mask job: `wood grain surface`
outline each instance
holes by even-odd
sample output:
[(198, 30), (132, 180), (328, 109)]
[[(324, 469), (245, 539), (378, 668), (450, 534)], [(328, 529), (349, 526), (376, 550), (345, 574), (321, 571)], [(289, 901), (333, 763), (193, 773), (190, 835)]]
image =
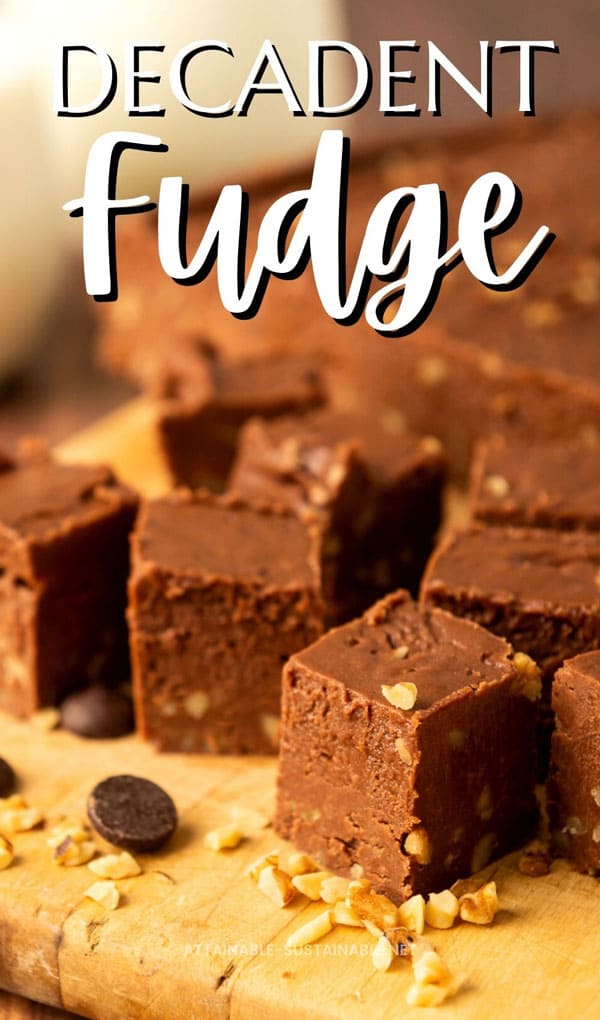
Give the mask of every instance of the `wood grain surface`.
[[(97, 1020), (282, 1020), (329, 1018), (333, 1020), (426, 1020), (434, 1015), (452, 1020), (524, 1018), (596, 1020), (599, 1016), (600, 891), (596, 880), (575, 874), (566, 862), (555, 862), (549, 876), (527, 879), (517, 869), (518, 853), (492, 865), (484, 873), (495, 877), (502, 907), (492, 928), (463, 925), (429, 935), (452, 969), (465, 975), (465, 988), (439, 1011), (411, 1009), (403, 1005), (411, 977), (407, 962), (396, 960), (388, 974), (374, 971), (370, 958), (372, 936), (355, 929), (336, 929), (317, 945), (293, 952), (284, 949), (288, 933), (320, 909), (300, 898), (284, 910), (273, 906), (244, 873), (253, 859), (281, 844), (269, 828), (228, 853), (214, 854), (202, 845), (205, 831), (228, 820), (235, 805), (271, 813), (276, 765), (272, 759), (166, 755), (160, 756), (133, 736), (116, 741), (87, 742), (63, 732), (39, 733), (30, 725), (1, 716), (0, 748), (19, 774), (22, 793), (51, 819), (63, 813), (83, 813), (91, 786), (110, 773), (131, 772), (159, 781), (175, 798), (182, 822), (171, 844), (159, 853), (142, 859), (143, 875), (120, 883), (123, 902), (112, 914), (83, 896), (93, 877), (87, 868), (60, 869), (52, 864), (43, 830), (15, 836), (16, 862), (0, 876), (0, 988)], [(155, 495), (168, 481), (148, 429), (153, 408), (139, 399), (60, 449), (66, 459), (111, 460), (126, 480)], [(19, 1001), (13, 994), (0, 999), (0, 1018), (55, 1020), (66, 1015)]]

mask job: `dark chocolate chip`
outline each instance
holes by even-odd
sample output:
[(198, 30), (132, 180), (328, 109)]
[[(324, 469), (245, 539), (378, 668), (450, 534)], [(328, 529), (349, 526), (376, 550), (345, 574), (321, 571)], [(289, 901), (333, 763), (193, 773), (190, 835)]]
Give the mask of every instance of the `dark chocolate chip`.
[(94, 684), (67, 697), (61, 707), (61, 722), (64, 729), (88, 738), (115, 738), (131, 732), (133, 728), (133, 711), (130, 699), (120, 691), (109, 689), (98, 684)]
[(177, 825), (177, 812), (171, 797), (156, 784), (146, 779), (129, 775), (117, 775), (106, 779), (97, 785), (88, 798), (87, 809), (90, 822), (101, 836), (117, 847), (142, 853), (157, 849), (169, 839)]
[(4, 759), (0, 757), (0, 797), (4, 798), (9, 796), (14, 792), (16, 784), (15, 775), (13, 770), (9, 763)]

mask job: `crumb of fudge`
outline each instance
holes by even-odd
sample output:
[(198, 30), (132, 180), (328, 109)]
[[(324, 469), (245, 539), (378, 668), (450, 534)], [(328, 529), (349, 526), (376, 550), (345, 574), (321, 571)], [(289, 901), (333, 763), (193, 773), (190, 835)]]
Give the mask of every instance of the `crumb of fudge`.
[(459, 901), (455, 895), (449, 890), (445, 890), (439, 893), (431, 893), (425, 905), (425, 923), (430, 927), (443, 930), (452, 927), (459, 912)]
[(278, 906), (283, 907), (287, 906), (295, 897), (296, 891), (289, 876), (273, 865), (268, 865), (259, 872), (257, 883), (258, 889)]
[(235, 822), (231, 822), (207, 832), (204, 837), (204, 846), (213, 851), (217, 851), (236, 848), (243, 840), (244, 836), (239, 825)]
[(109, 879), (116, 880), (136, 877), (142, 873), (142, 869), (133, 856), (126, 851), (120, 853), (104, 855), (88, 863), (88, 869), (102, 879)]
[(464, 921), (480, 925), (486, 925), (492, 923), (499, 908), (499, 904), (495, 882), (491, 881), (484, 884), (476, 891), (461, 896), (459, 900), (459, 910), (460, 918)]
[(112, 880), (94, 882), (85, 892), (86, 897), (100, 904), (107, 910), (113, 910), (117, 908), (120, 898), (120, 894), (115, 884)]
[(411, 682), (400, 682), (393, 685), (382, 685), (381, 690), (383, 695), (390, 704), (404, 710), (409, 710), (413, 708), (417, 699), (417, 688), (415, 684)]
[(546, 846), (539, 842), (534, 842), (525, 849), (518, 863), (518, 870), (529, 877), (540, 877), (548, 874), (551, 866), (551, 857)]
[(290, 934), (285, 943), (286, 948), (299, 948), (314, 943), (327, 934), (333, 929), (333, 923), (330, 909), (321, 913), (295, 931)]
[(0, 870), (4, 870), (12, 864), (14, 857), (14, 851), (12, 843), (4, 836), (0, 835)]
[(37, 827), (44, 820), (42, 812), (37, 807), (31, 807), (21, 795), (14, 794), (8, 797), (0, 799), (0, 833), (9, 834), (28, 831)]

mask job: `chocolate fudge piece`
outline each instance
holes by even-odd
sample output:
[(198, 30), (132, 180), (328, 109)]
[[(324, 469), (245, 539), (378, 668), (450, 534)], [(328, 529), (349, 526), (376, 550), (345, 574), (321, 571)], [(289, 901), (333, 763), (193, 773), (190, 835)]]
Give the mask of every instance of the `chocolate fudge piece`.
[(0, 707), (19, 716), (26, 716), (43, 706), (55, 704), (71, 691), (92, 681), (118, 683), (128, 674), (127, 634), (125, 616), (126, 592), (129, 558), (128, 537), (136, 515), (137, 499), (131, 491), (117, 483), (109, 468), (58, 464), (48, 457), (38, 457), (21, 462), (0, 473)]
[(470, 492), (470, 509), (474, 519), (494, 524), (510, 524), (571, 530), (580, 529), (600, 532), (600, 474), (599, 465), (600, 443), (589, 441), (557, 441), (550, 443), (510, 440), (500, 436), (478, 445), (471, 469)]
[(493, 857), (513, 848), (528, 836), (536, 815), (534, 792), (536, 703), (540, 688), (538, 670), (526, 656), (512, 658), (510, 645), (476, 625), (439, 610), (420, 610), (405, 592), (396, 592), (374, 606), (361, 618), (330, 632), (310, 647), (294, 655), (284, 670), (280, 762), (275, 829), (325, 866), (344, 875), (362, 875), (397, 902), (414, 893), (446, 888), (452, 881), (484, 866)]
[(129, 617), (136, 721), (142, 734), (162, 750), (267, 753), (276, 750), (282, 666), (289, 656), (321, 634), (323, 614), (315, 535), (292, 514), (253, 507), (229, 496), (213, 497), (204, 492), (183, 492), (143, 505), (132, 543), (133, 561), (129, 589)]
[(592, 874), (600, 872), (600, 652), (595, 651), (580, 655), (568, 661), (557, 672), (553, 686), (553, 704), (556, 720), (556, 728), (552, 738), (552, 756), (548, 792), (549, 812), (552, 824), (557, 827), (567, 843), (568, 853), (580, 871)]
[(489, 527), (475, 524), (445, 537), (431, 559), (422, 584), (422, 601), (473, 620), (509, 640), (516, 650), (528, 653), (542, 669), (543, 687), (539, 737), (539, 776), (543, 779), (547, 767), (552, 716), (550, 708), (552, 676), (562, 662), (573, 655), (600, 647), (600, 536), (585, 533), (503, 527)]
[(257, 419), (246, 424), (240, 435), (239, 450), (230, 479), (230, 488), (247, 498), (278, 503), (321, 523), (321, 558), (324, 594), (333, 619), (338, 621), (364, 610), (374, 599), (399, 586), (416, 590), (440, 521), (445, 459), (438, 441), (430, 437), (418, 437), (397, 432), (394, 419), (383, 425), (369, 416), (322, 409), (299, 418), (286, 418), (270, 423)]

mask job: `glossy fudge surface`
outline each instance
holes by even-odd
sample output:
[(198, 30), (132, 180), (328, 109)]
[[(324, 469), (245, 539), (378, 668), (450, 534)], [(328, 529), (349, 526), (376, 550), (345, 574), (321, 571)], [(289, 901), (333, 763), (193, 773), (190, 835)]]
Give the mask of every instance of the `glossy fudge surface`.
[(557, 673), (553, 686), (553, 704), (556, 720), (556, 728), (552, 740), (552, 754), (548, 792), (550, 817), (561, 842), (566, 841), (568, 852), (578, 870), (592, 874), (600, 873), (600, 651), (580, 655), (566, 662)]
[(470, 501), (472, 517), (488, 523), (553, 528), (561, 530), (583, 529), (600, 532), (600, 442), (591, 435), (587, 439), (544, 442), (509, 440), (499, 437), (480, 444), (473, 461), (470, 484)]
[(92, 681), (123, 682), (128, 674), (127, 635), (125, 620), (126, 585), (129, 559), (128, 537), (135, 518), (137, 499), (131, 490), (118, 484), (109, 468), (58, 464), (45, 455), (20, 462), (0, 474), (0, 641), (3, 653), (0, 664), (0, 706), (18, 715), (27, 715), (44, 705), (54, 704), (73, 689)]
[(140, 732), (163, 750), (272, 753), (277, 747), (282, 665), (293, 652), (314, 640), (322, 631), (323, 613), (315, 536), (295, 516), (274, 510), (254, 508), (232, 498), (184, 492), (144, 505), (134, 537), (129, 613), (135, 700)]
[[(360, 619), (328, 633), (314, 645), (294, 655), (284, 670), (282, 729), (276, 829), (326, 866), (344, 875), (362, 873), (379, 889), (399, 901), (414, 892), (445, 888), (457, 877), (467, 874), (526, 838), (534, 818), (535, 726), (539, 681), (535, 669), (530, 677), (515, 667), (508, 644), (473, 624), (438, 610), (422, 612), (406, 593), (398, 592), (379, 602)], [(416, 685), (415, 706), (405, 710), (390, 703), (381, 689), (401, 683)]]

